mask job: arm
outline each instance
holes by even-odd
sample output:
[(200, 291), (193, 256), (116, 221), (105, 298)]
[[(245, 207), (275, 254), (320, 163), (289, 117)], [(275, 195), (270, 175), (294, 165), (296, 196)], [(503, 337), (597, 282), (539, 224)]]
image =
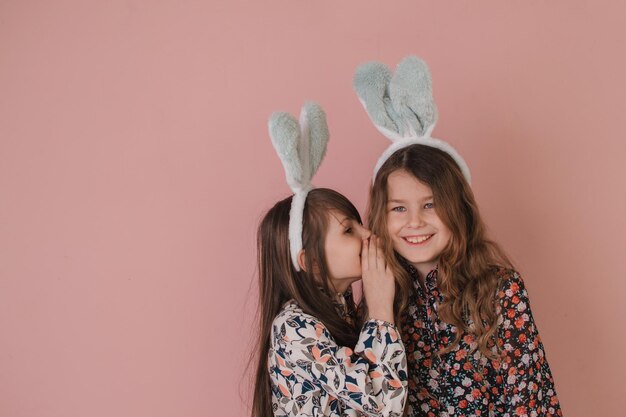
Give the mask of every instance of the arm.
[(501, 321), (498, 334), (498, 346), (502, 351), (501, 367), (503, 390), (505, 397), (505, 403), (509, 408), (510, 415), (562, 416), (560, 405), (554, 387), (554, 381), (547, 361), (542, 343), (532, 315), (527, 292), (522, 279), (517, 272), (512, 272), (502, 282), (498, 296), (500, 309)]
[(279, 343), (282, 347), (275, 352), (284, 376), (294, 373), (306, 381), (340, 400), (346, 407), (363, 413), (368, 416), (402, 416), (406, 396), (407, 370), (405, 352), (397, 330), (392, 324), (379, 320), (369, 320), (364, 325), (354, 351), (350, 348), (337, 346), (322, 323), (310, 316), (301, 316), (289, 324), (281, 323), (276, 330), (283, 335)]

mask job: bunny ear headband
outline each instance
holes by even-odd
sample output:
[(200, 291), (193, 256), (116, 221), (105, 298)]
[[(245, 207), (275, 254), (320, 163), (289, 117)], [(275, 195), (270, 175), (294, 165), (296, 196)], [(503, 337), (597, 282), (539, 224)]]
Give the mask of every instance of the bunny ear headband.
[(437, 148), (449, 154), (457, 163), (469, 183), (471, 179), (469, 168), (458, 152), (446, 142), (430, 137), (437, 120), (437, 111), (432, 94), (432, 82), (428, 68), (424, 61), (414, 56), (407, 56), (399, 63), (394, 75), (385, 64), (377, 62), (368, 62), (357, 67), (353, 81), (354, 88), (369, 117), (380, 132), (392, 142), (379, 158), (374, 168), (374, 180), (382, 164), (396, 151), (413, 144), (421, 144)]
[(284, 167), (287, 183), (294, 193), (291, 204), (289, 224), (289, 233), (290, 249), (292, 262), (296, 270), (300, 271), (297, 256), (302, 247), (303, 212), (307, 194), (314, 187), (311, 183), (312, 178), (318, 169), (325, 154), (329, 135), (325, 113), (319, 104), (307, 101), (302, 108), (299, 121), (294, 118), (291, 114), (283, 112), (276, 112), (272, 114), (268, 122), (269, 134), (275, 149)]

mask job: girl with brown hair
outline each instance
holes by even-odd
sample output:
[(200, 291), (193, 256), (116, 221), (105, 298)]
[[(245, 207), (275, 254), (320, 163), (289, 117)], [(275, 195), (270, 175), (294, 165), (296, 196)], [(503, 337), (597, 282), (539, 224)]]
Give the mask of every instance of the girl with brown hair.
[(469, 170), (463, 158), (448, 143), (429, 137), (436, 120), (436, 108), (432, 99), (430, 75), (425, 64), (417, 58), (410, 57), (402, 61), (393, 75), (382, 64), (368, 63), (356, 70), (355, 87), (370, 117), (376, 125), (393, 143), (383, 154), (376, 165), (373, 184), (370, 191), (368, 226), (381, 238), (381, 249), (398, 282), (395, 313), (400, 317), (402, 337), (406, 347), (409, 366), (409, 392), (407, 414), (413, 416), (562, 416), (552, 376), (532, 314), (524, 283), (499, 245), (489, 239), (470, 186)]
[[(324, 154), (327, 135), (324, 115), (320, 107), (311, 103), (304, 108), (299, 123), (288, 114), (275, 114), (270, 121), (270, 134), (285, 168), (288, 182), (295, 194), (276, 203), (263, 218), (257, 233), (259, 286), (259, 330), (252, 417), (285, 416), (400, 416), (405, 408), (407, 378), (405, 350), (394, 322), (393, 311), (395, 280), (378, 247), (378, 241), (362, 224), (358, 211), (344, 196), (330, 189), (314, 189), (309, 183)], [(357, 317), (350, 285), (360, 279), (363, 283), (363, 292), (368, 305), (368, 317)]]

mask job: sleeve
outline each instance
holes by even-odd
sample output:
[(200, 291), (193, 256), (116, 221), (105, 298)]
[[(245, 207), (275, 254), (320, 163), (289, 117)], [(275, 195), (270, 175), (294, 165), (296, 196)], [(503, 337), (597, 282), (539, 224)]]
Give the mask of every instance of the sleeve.
[(284, 323), (279, 331), (285, 334), (282, 338), (284, 345), (282, 350), (285, 354), (283, 360), (284, 372), (294, 372), (301, 378), (342, 402), (346, 408), (355, 410), (367, 416), (401, 416), (406, 398), (407, 382), (407, 365), (404, 347), (395, 326), (384, 321), (370, 320), (364, 324), (354, 351), (347, 347), (341, 347), (336, 344), (323, 324), (316, 319), (299, 321), (296, 326)]
[(499, 329), (498, 338), (498, 344), (503, 353), (503, 357), (501, 361), (501, 380), (505, 402), (510, 416), (562, 416), (559, 402), (555, 391), (553, 378), (548, 364), (540, 337), (531, 312), (528, 296), (523, 280), (517, 272), (512, 272), (502, 283), (499, 294), (499, 303), (502, 322)]

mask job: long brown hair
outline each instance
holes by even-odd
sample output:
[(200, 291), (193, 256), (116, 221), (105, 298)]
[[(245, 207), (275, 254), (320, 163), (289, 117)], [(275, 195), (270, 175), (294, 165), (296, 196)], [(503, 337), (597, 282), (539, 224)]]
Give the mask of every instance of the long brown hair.
[(412, 279), (399, 262), (399, 255), (394, 252), (387, 230), (387, 219), (388, 179), (390, 174), (399, 170), (404, 170), (432, 189), (436, 213), (451, 232), (451, 239), (442, 252), (438, 264), (438, 283), (443, 299), (439, 309), (440, 316), (444, 321), (457, 327), (455, 338), (441, 353), (450, 352), (458, 343), (463, 332), (475, 335), (480, 351), (489, 357), (493, 356), (490, 349), (497, 326), (496, 294), (499, 280), (497, 270), (503, 267), (512, 269), (512, 264), (500, 246), (488, 238), (472, 190), (455, 161), (445, 152), (430, 146), (414, 144), (397, 151), (382, 165), (370, 190), (368, 224), (373, 233), (381, 236), (387, 260), (397, 278), (399, 288), (396, 292), (396, 313), (401, 315), (408, 303), (409, 295), (413, 288)]
[(303, 248), (306, 253), (304, 270), (296, 271), (291, 261), (288, 234), (289, 218), (292, 196), (276, 203), (266, 214), (259, 225), (257, 236), (257, 251), (259, 295), (258, 312), (259, 332), (255, 352), (256, 358), (256, 373), (252, 409), (252, 417), (269, 417), (273, 415), (271, 402), (270, 377), (267, 367), (267, 357), (269, 349), (271, 328), (274, 319), (286, 301), (293, 299), (305, 313), (313, 315), (324, 324), (338, 344), (353, 347), (358, 339), (358, 325), (347, 322), (336, 312), (332, 298), (335, 292), (330, 281), (324, 246), (329, 217), (329, 210), (334, 209), (349, 217), (361, 222), (359, 213), (351, 202), (338, 192), (329, 189), (319, 188), (311, 191), (307, 197), (303, 217)]

